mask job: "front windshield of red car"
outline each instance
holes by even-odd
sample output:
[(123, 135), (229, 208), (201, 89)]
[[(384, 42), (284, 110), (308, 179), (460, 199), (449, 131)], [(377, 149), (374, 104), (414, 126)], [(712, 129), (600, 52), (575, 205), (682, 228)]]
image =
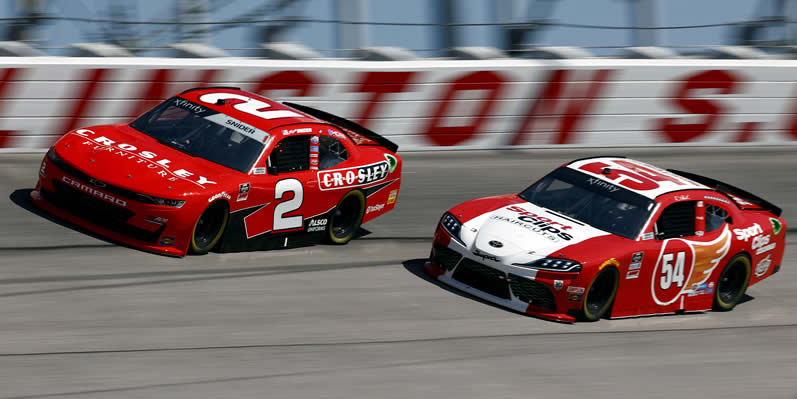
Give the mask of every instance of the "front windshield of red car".
[(607, 232), (634, 240), (648, 219), (655, 205), (654, 201), (617, 185), (605, 184), (593, 184), (599, 179), (562, 166), (522, 192), (519, 196), (529, 202), (567, 216)]
[(175, 96), (159, 105), (131, 123), (131, 127), (157, 140), (161, 143), (193, 156), (198, 157), (247, 174), (262, 151), (269, 136), (266, 132), (244, 123), (227, 115)]

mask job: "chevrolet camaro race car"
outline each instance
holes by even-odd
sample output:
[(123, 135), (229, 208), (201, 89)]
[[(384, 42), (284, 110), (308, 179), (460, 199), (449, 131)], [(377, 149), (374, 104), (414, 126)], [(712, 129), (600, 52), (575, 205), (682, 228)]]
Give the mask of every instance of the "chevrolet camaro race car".
[(558, 321), (595, 321), (605, 315), (614, 318), (711, 310), (729, 311), (743, 298), (746, 288), (779, 271), (784, 251), (786, 226), (779, 208), (753, 194), (719, 181), (687, 172), (663, 169), (630, 159), (615, 157), (601, 157), (577, 160), (563, 165), (518, 194), (475, 199), (453, 207), (443, 215), (436, 231), (430, 261), (425, 264), (426, 273), (441, 282), (493, 303), (524, 313)]
[(50, 148), (41, 164), (38, 182), (30, 197), (37, 206), (61, 218), (106, 237), (147, 251), (178, 256), (193, 253), (279, 248), (305, 245), (323, 240), (338, 244), (348, 243), (362, 224), (395, 208), (399, 188), (402, 163), (394, 143), (348, 120), (302, 105), (276, 102), (235, 88), (212, 87), (188, 90), (158, 105), (129, 124), (96, 126), (69, 131)]

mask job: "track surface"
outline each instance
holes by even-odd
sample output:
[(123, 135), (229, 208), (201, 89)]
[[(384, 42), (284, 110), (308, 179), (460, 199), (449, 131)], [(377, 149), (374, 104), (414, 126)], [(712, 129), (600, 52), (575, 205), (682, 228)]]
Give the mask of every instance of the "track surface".
[(405, 154), (404, 182), (396, 211), (364, 227), (373, 233), (344, 247), (318, 246), (293, 250), (168, 258), (121, 247), (64, 227), (27, 211), (8, 198), (33, 185), (41, 155), (0, 155), (0, 248), (0, 398), (406, 398), (410, 397), (503, 398), (645, 397), (796, 398), (797, 389), (797, 240), (790, 239), (782, 272), (747, 291), (752, 298), (731, 312), (643, 318), (564, 325), (511, 313), (437, 286), (423, 277), (420, 266), (429, 249), (429, 239), (441, 212), (456, 202), (483, 195), (516, 192), (553, 167), (571, 159), (602, 153), (627, 155), (662, 166), (700, 172), (744, 187), (782, 206), (791, 226), (797, 227), (796, 147), (743, 149), (631, 149), (424, 153)]

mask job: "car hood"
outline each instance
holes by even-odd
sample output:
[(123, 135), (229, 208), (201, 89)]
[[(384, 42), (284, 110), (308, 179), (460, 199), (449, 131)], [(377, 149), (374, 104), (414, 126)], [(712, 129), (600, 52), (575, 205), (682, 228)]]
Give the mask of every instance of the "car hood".
[(162, 144), (126, 125), (108, 125), (76, 130), (65, 135), (54, 147), (57, 153), (66, 163), (84, 173), (104, 183), (141, 193), (169, 198), (219, 190), (221, 181), (227, 181), (226, 177), (240, 173), (203, 159), (194, 157)]
[(463, 224), (461, 235), (464, 242), (475, 255), (484, 257), (484, 254), (507, 264), (528, 262), (552, 255), (559, 255), (559, 251), (592, 238), (611, 235), (606, 232), (569, 218), (562, 216), (547, 209), (527, 202), (523, 202), (505, 206), (483, 214)]

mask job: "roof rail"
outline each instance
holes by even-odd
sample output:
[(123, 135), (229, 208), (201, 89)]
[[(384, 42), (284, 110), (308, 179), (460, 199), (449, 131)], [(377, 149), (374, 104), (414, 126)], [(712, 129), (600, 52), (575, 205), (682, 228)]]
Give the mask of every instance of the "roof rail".
[(209, 86), (207, 87), (198, 87), (187, 89), (180, 93), (180, 95), (193, 91), (208, 89), (226, 89), (241, 90), (240, 87), (224, 86)]

